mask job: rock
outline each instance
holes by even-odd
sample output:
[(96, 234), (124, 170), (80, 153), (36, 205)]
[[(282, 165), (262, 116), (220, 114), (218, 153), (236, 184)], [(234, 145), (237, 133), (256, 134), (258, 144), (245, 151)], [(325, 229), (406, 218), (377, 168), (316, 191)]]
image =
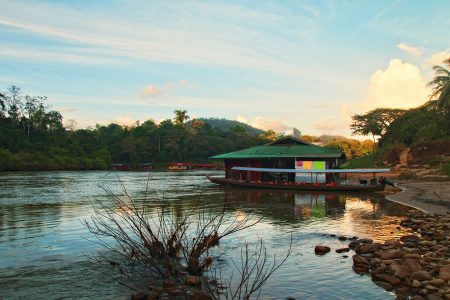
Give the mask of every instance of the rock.
[(406, 243), (416, 243), (420, 242), (420, 238), (418, 236), (414, 235), (406, 235), (401, 237), (400, 236), (400, 241)]
[(359, 239), (358, 242), (360, 243), (364, 243), (369, 244), (373, 243), (373, 240), (368, 238), (361, 238), (363, 239)]
[(395, 250), (394, 251), (390, 250), (391, 251), (378, 251), (377, 253), (379, 258), (383, 260), (387, 260), (397, 258), (401, 258), (404, 256), (404, 252), (403, 251), (399, 251)]
[(430, 291), (434, 292), (438, 290), (438, 288), (434, 286), (428, 284), (425, 286), (425, 290), (426, 288), (429, 292)]
[(350, 250), (351, 249), (347, 247), (345, 248), (340, 248), (335, 250), (336, 254), (337, 253), (349, 252)]
[(440, 268), (439, 273), (439, 278), (445, 281), (449, 281), (450, 279), (450, 265), (448, 265)]
[(166, 288), (174, 287), (177, 283), (175, 280), (171, 279), (166, 279), (168, 280), (164, 280), (162, 284), (163, 287)]
[(323, 255), (331, 251), (330, 247), (319, 245), (317, 245), (314, 250), (316, 255)]
[(359, 245), (359, 242), (355, 241), (351, 241), (348, 245), (349, 248), (353, 250), (354, 249)]
[(369, 261), (366, 259), (356, 254), (351, 258), (353, 258), (353, 262), (355, 266), (364, 266), (368, 267), (369, 265)]
[(194, 289), (186, 292), (186, 299), (189, 300), (210, 300), (212, 299), (211, 296), (207, 295), (206, 293), (199, 289)]
[(397, 286), (401, 283), (399, 279), (393, 276), (385, 274), (377, 274), (375, 277), (376, 279), (380, 281), (387, 282), (391, 285), (393, 286)]
[(368, 273), (369, 270), (368, 267), (367, 267), (363, 265), (354, 266), (356, 265), (352, 266), (353, 271), (358, 274), (364, 274)]
[(441, 287), (445, 285), (447, 283), (444, 280), (436, 278), (434, 278), (430, 280), (429, 283), (430, 284), (436, 287)]
[(401, 265), (395, 273), (394, 276), (400, 278), (400, 279), (404, 279), (410, 276), (411, 272), (409, 268), (407, 266)]
[(344, 236), (340, 236), (339, 235), (338, 240), (342, 241), (346, 241), (347, 239), (348, 238)]
[(369, 244), (361, 244), (357, 246), (356, 245), (355, 251), (359, 254), (364, 254), (371, 253), (375, 252), (371, 245)]
[(389, 270), (393, 273), (397, 272), (401, 266), (399, 263), (396, 262), (389, 265)]
[(417, 272), (413, 272), (410, 276), (410, 280), (412, 281), (416, 280), (420, 281), (431, 280), (432, 277), (431, 276), (428, 272), (424, 271), (415, 271)]
[(196, 276), (194, 276), (188, 275), (186, 279), (186, 283), (189, 285), (194, 286), (200, 286), (201, 284), (200, 277)]
[(381, 281), (374, 281), (375, 284), (381, 287), (387, 291), (392, 291), (393, 288), (391, 284), (387, 282)]
[(413, 280), (411, 284), (411, 286), (415, 288), (419, 288), (423, 286), (421, 282), (417, 280)]
[(419, 271), (423, 268), (422, 267), (418, 261), (419, 260), (411, 259), (408, 258), (403, 261), (403, 265), (408, 267), (412, 273), (413, 272)]
[(444, 300), (444, 298), (442, 298), (439, 294), (435, 293), (431, 294), (430, 294), (426, 296), (426, 300)]
[(416, 295), (412, 297), (411, 300), (425, 300), (425, 298), (419, 295)]

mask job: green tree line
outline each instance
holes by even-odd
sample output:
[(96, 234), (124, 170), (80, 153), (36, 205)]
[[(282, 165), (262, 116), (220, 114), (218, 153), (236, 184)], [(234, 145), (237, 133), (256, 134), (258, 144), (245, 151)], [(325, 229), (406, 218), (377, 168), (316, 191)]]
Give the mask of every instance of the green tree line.
[(112, 124), (105, 126), (97, 125), (93, 128), (75, 130), (72, 126), (64, 127), (61, 114), (50, 107), (46, 102), (46, 97), (24, 95), (19, 87), (13, 86), (6, 91), (0, 93), (0, 170), (77, 170), (106, 169), (110, 167), (112, 163), (124, 163), (134, 165), (141, 163), (151, 163), (154, 167), (162, 166), (171, 161), (208, 162), (208, 157), (213, 155), (267, 143), (269, 139), (264, 135), (251, 135), (238, 126), (225, 130), (221, 130), (213, 127), (199, 119), (189, 120), (186, 110), (176, 110), (174, 118), (165, 120), (157, 124), (152, 120), (148, 120), (137, 126), (129, 127)]

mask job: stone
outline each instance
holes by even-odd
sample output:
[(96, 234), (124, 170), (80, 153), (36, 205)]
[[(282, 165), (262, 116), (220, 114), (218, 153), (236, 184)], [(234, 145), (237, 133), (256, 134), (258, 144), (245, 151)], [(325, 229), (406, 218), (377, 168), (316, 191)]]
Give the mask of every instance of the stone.
[(439, 294), (435, 293), (431, 294), (430, 294), (426, 296), (426, 300), (444, 300), (444, 298), (442, 298)]
[(389, 265), (389, 270), (393, 273), (397, 272), (398, 270), (401, 266), (399, 263), (395, 262)]
[(164, 280), (162, 284), (163, 287), (166, 288), (174, 287), (177, 283), (175, 280), (171, 279), (166, 279), (168, 280)]
[(329, 252), (331, 251), (330, 247), (325, 246), (321, 245), (317, 245), (314, 250), (316, 255), (324, 255)]
[(429, 281), (429, 284), (435, 286), (435, 287), (439, 287), (444, 286), (446, 282), (444, 280), (436, 278), (434, 278)]
[(367, 266), (362, 265), (354, 266), (356, 265), (352, 266), (353, 271), (358, 274), (365, 274), (369, 272), (369, 270)]
[(391, 275), (383, 274), (377, 274), (375, 277), (376, 279), (380, 281), (387, 282), (391, 285), (395, 287), (396, 286), (400, 285), (400, 283), (401, 283), (399, 279)]
[(415, 295), (410, 299), (413, 300), (425, 300), (425, 298), (419, 295)]
[(359, 242), (355, 241), (351, 241), (348, 245), (349, 248), (353, 250), (354, 249), (359, 245)]
[(380, 259), (385, 260), (387, 260), (397, 258), (401, 258), (404, 256), (404, 252), (402, 251), (392, 250), (388, 250), (390, 251), (378, 251), (377, 253)]
[(374, 281), (375, 284), (381, 287), (387, 291), (392, 291), (393, 288), (391, 284), (387, 282), (383, 281)]
[(350, 250), (351, 249), (347, 247), (345, 248), (340, 248), (335, 250), (336, 254), (337, 253), (349, 252)]
[(408, 258), (403, 261), (403, 265), (408, 267), (412, 273), (413, 272), (419, 271), (423, 268), (422, 267), (417, 259), (413, 259)]
[(450, 265), (448, 265), (440, 268), (439, 273), (439, 278), (445, 281), (449, 281), (450, 279)]
[(186, 283), (189, 285), (193, 286), (197, 286), (201, 285), (200, 277), (196, 276), (188, 275), (186, 279)]
[(425, 289), (429, 290), (427, 291), (431, 291), (433, 292), (438, 290), (438, 288), (434, 286), (427, 284), (425, 287)]
[(400, 241), (406, 243), (416, 243), (420, 242), (420, 238), (418, 236), (414, 235), (406, 235), (401, 237), (400, 236)]
[(338, 240), (342, 241), (346, 241), (347, 239), (348, 238), (344, 236), (340, 236), (339, 235)]
[(355, 266), (364, 266), (368, 267), (369, 266), (369, 262), (368, 260), (364, 258), (359, 255), (355, 254), (352, 258), (353, 258), (353, 262)]
[(361, 238), (363, 239), (359, 239), (358, 242), (360, 243), (364, 243), (369, 244), (373, 243), (373, 240), (368, 238)]
[(415, 288), (419, 288), (423, 286), (421, 282), (417, 280), (413, 280), (411, 284), (411, 286)]
[(415, 271), (417, 272), (413, 272), (410, 276), (410, 280), (412, 281), (416, 280), (420, 281), (431, 280), (432, 277), (431, 276), (428, 272), (424, 271)]
[(370, 244), (361, 244), (357, 246), (356, 245), (355, 251), (359, 254), (364, 254), (371, 253), (375, 252), (375, 251)]
[(401, 265), (395, 273), (394, 276), (400, 278), (400, 279), (404, 279), (410, 276), (411, 272), (409, 268), (407, 266)]

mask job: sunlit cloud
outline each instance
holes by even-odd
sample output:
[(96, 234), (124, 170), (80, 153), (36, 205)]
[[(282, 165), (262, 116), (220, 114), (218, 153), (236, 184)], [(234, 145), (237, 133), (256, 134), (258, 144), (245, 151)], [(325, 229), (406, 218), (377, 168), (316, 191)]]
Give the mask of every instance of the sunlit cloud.
[(422, 49), (417, 47), (411, 46), (407, 44), (402, 42), (402, 43), (397, 44), (397, 48), (398, 48), (406, 53), (411, 55), (415, 57), (420, 57), (423, 51)]
[(402, 108), (409, 108), (416, 107), (423, 104), (427, 99), (430, 91), (427, 87), (427, 82), (418, 67), (413, 64), (404, 62), (399, 59), (390, 59), (388, 66), (384, 69), (379, 69), (373, 73), (369, 80), (368, 90), (365, 99), (359, 105), (359, 107), (367, 110), (379, 107)]
[(153, 98), (161, 97), (169, 92), (174, 90), (178, 87), (185, 87), (189, 85), (189, 84), (188, 80), (183, 79), (173, 83), (166, 83), (160, 86), (150, 85), (145, 86), (140, 92), (139, 95), (140, 97), (144, 98), (148, 97)]
[(431, 66), (441, 65), (442, 66), (444, 65), (443, 61), (450, 58), (450, 50), (447, 50), (439, 52), (433, 54), (427, 59), (427, 63)]

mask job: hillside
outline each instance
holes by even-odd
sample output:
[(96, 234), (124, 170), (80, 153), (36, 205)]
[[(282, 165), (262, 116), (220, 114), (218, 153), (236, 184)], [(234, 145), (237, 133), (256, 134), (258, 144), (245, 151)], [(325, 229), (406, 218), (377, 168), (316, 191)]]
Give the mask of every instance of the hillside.
[(233, 128), (241, 127), (244, 128), (246, 133), (256, 136), (263, 133), (264, 131), (260, 129), (256, 128), (244, 123), (235, 120), (231, 120), (223, 118), (198, 118), (206, 124), (208, 124), (213, 128), (223, 131), (228, 131)]

